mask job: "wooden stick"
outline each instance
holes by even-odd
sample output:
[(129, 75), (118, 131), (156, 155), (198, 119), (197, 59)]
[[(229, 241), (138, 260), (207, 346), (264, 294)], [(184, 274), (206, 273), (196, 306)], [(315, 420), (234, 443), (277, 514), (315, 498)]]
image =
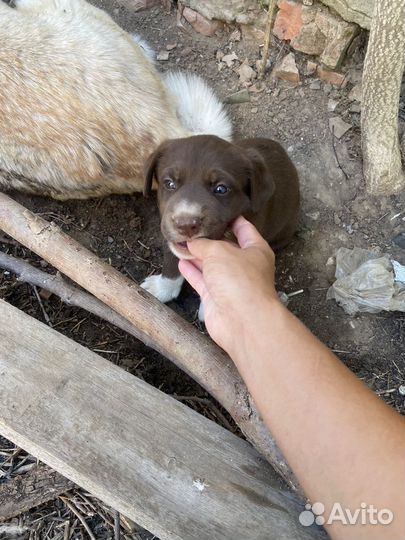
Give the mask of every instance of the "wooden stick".
[(259, 414), (245, 385), (229, 357), (210, 340), (187, 322), (136, 284), (102, 261), (95, 255), (63, 232), (54, 223), (50, 223), (28, 210), (8, 196), (0, 192), (0, 228), (6, 233), (40, 256), (122, 316), (141, 332), (143, 341), (170, 360), (194, 379), (214, 397), (230, 414), (248, 439), (265, 457), (293, 489), (298, 490), (298, 483)]
[(69, 283), (58, 273), (51, 275), (31, 265), (25, 261), (14, 257), (3, 252), (0, 252), (0, 267), (17, 275), (18, 281), (22, 281), (38, 287), (43, 288), (56, 295), (65, 303), (69, 305), (81, 308), (105, 320), (138, 339), (152, 348), (153, 344), (146, 334), (135, 327), (124, 318), (102, 302), (90, 294)]
[(259, 77), (260, 80), (263, 79), (265, 72), (269, 55), (270, 46), (271, 40), (272, 30), (274, 22), (274, 15), (277, 3), (277, 0), (270, 0), (269, 3), (265, 34), (266, 34), (264, 47), (262, 53), (262, 60), (260, 68)]
[(4, 481), (0, 484), (0, 522), (11, 518), (29, 510), (34, 507), (53, 499), (75, 487), (75, 484), (71, 481), (45, 465), (40, 464), (24, 474)]

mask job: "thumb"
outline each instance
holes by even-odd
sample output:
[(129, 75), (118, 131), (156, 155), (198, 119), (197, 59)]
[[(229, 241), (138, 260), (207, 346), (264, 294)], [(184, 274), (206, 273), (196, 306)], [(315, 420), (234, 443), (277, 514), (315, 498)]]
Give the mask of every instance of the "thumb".
[(233, 224), (232, 229), (237, 239), (239, 245), (242, 249), (263, 244), (264, 240), (255, 227), (248, 221), (244, 217), (240, 216), (235, 221)]

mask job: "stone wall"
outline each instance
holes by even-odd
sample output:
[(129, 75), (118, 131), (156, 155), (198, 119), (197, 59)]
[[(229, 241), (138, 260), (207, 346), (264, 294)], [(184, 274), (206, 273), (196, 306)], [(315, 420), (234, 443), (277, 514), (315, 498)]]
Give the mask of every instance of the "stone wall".
[[(229, 23), (252, 24), (258, 25), (257, 17), (262, 18), (262, 11), (261, 6), (267, 5), (269, 1), (257, 0), (183, 0), (182, 3), (198, 12), (209, 20), (216, 19)], [(370, 29), (371, 20), (375, 2), (377, 0), (320, 0), (321, 2), (335, 11), (347, 22), (353, 22), (366, 29)], [(312, 5), (315, 0), (303, 0), (304, 5)]]
[(311, 5), (305, 5), (296, 0), (279, 0), (278, 4), (279, 10), (276, 17), (273, 32), (279, 39), (288, 40), (294, 49), (307, 54), (318, 56), (322, 64), (329, 69), (335, 69), (340, 63), (349, 45), (359, 30), (357, 25), (346, 21), (320, 3), (315, 2)]
[[(360, 31), (360, 27), (369, 28), (374, 0), (278, 0), (278, 9), (273, 32), (279, 39), (289, 41), (292, 48), (303, 53), (318, 56), (321, 64), (328, 69), (333, 70), (338, 67), (355, 35)], [(182, 4), (186, 6), (183, 13), (187, 21), (198, 31), (208, 36), (214, 34), (219, 28), (220, 21), (230, 24), (239, 24), (245, 36), (252, 35), (260, 42), (264, 39), (264, 29), (267, 16), (265, 8), (265, 2), (260, 0), (183, 0)]]
[(356, 23), (361, 27), (370, 30), (371, 21), (375, 3), (376, 0), (321, 0), (321, 2), (334, 10), (346, 21)]

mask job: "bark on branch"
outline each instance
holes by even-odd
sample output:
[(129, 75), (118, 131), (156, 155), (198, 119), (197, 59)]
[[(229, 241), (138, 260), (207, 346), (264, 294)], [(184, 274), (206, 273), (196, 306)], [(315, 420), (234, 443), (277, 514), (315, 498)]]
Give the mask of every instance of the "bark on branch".
[(368, 192), (375, 195), (382, 194), (388, 195), (400, 191), (405, 185), (405, 178), (402, 168), (398, 132), (398, 113), (401, 82), (404, 69), (405, 53), (405, 0), (380, 0), (376, 2), (364, 67), (362, 87), (362, 104), (361, 127), (362, 131), (363, 169)]
[(261, 418), (245, 385), (230, 358), (209, 339), (167, 307), (109, 265), (105, 264), (95, 255), (60, 230), (54, 223), (50, 223), (37, 216), (4, 194), (0, 193), (0, 228), (6, 233), (46, 260), (61, 272), (77, 283), (119, 314), (131, 324), (141, 340), (166, 357), (188, 374), (210, 393), (231, 415), (247, 438), (281, 475), (293, 489), (299, 490), (298, 483)]

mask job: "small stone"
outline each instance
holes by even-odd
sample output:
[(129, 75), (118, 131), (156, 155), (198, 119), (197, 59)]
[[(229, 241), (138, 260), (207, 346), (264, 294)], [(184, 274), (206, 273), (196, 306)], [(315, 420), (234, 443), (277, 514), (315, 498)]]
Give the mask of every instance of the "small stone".
[(235, 42), (239, 42), (241, 39), (241, 32), (239, 29), (235, 29), (231, 34), (229, 38), (231, 42), (232, 41)]
[(334, 86), (342, 88), (346, 86), (347, 82), (346, 76), (340, 73), (328, 70), (318, 66), (317, 73), (320, 79), (324, 81), (333, 85)]
[(308, 61), (306, 65), (306, 74), (308, 75), (312, 75), (317, 72), (316, 71), (318, 66), (316, 62), (310, 61)]
[(400, 232), (392, 239), (393, 243), (397, 245), (399, 247), (403, 249), (405, 249), (405, 234), (404, 232)]
[(313, 211), (315, 212), (310, 212), (305, 215), (316, 222), (320, 217), (320, 212), (318, 211)]
[(325, 83), (323, 87), (323, 89), (324, 93), (329, 94), (332, 90), (332, 85), (329, 83)]
[(221, 61), (225, 55), (224, 55), (223, 51), (219, 50), (217, 50), (216, 55), (216, 57), (217, 61)]
[(297, 84), (300, 82), (299, 72), (295, 62), (295, 57), (293, 53), (289, 53), (284, 57), (278, 65), (274, 68), (273, 72), (276, 77), (283, 80)]
[(227, 66), (228, 68), (232, 67), (235, 60), (238, 60), (238, 56), (234, 52), (231, 53), (222, 57), (222, 62), (224, 62)]
[(192, 48), (187, 46), (186, 48), (185, 46), (181, 52), (181, 56), (183, 57), (187, 56), (193, 52)]
[(249, 87), (249, 92), (256, 93), (256, 94), (259, 93), (263, 92), (265, 88), (265, 85), (262, 83), (257, 83)]
[(166, 46), (166, 50), (169, 51), (170, 51), (176, 48), (177, 46), (177, 44), (175, 43), (171, 43), (173, 44), (167, 44)]
[(341, 219), (337, 213), (335, 211), (334, 216), (334, 221), (335, 225), (341, 225), (342, 222)]
[(313, 4), (313, 0), (303, 0), (303, 4), (306, 6), (312, 6)]
[(339, 100), (329, 99), (327, 107), (328, 112), (334, 112), (336, 109), (339, 103)]
[(357, 114), (361, 113), (361, 104), (357, 102), (353, 102), (350, 106), (349, 108), (349, 112), (352, 113), (357, 113)]
[(273, 34), (282, 40), (291, 40), (300, 34), (303, 25), (302, 16), (302, 4), (293, 0), (282, 0), (278, 2), (279, 10), (276, 17), (273, 28)]
[(124, 5), (124, 7), (130, 11), (135, 12), (142, 11), (148, 9), (149, 9), (160, 4), (160, 0), (121, 0), (120, 3)]
[(346, 132), (350, 130), (352, 126), (344, 121), (339, 117), (334, 117), (329, 119), (329, 126), (330, 130), (334, 135), (336, 138), (340, 139)]
[(229, 96), (226, 97), (224, 101), (229, 104), (234, 104), (248, 102), (250, 101), (250, 95), (247, 89), (244, 89), (229, 95)]
[(258, 112), (258, 108), (256, 107), (255, 107), (251, 109), (251, 113), (256, 114)]
[(325, 9), (320, 9), (317, 13), (315, 19), (315, 23), (318, 28), (326, 38), (326, 46), (320, 57), (323, 64), (329, 68), (334, 69), (340, 64), (344, 54), (355, 35), (358, 31), (357, 25), (345, 21), (340, 17), (329, 10)]
[(48, 266), (48, 262), (42, 259), (41, 259), (39, 263), (42, 268), (47, 268)]
[(237, 70), (239, 75), (240, 81), (241, 83), (245, 83), (248, 82), (257, 77), (257, 74), (255, 70), (249, 66), (249, 64), (245, 61)]
[(42, 287), (39, 291), (39, 295), (42, 299), (47, 300), (52, 296), (52, 292), (51, 292), (46, 289), (42, 289)]
[(112, 244), (114, 241), (113, 237), (109, 236), (107, 238), (107, 242), (110, 244)]
[(310, 89), (313, 90), (320, 90), (321, 88), (321, 83), (319, 79), (312, 81), (309, 86)]
[(398, 389), (399, 393), (403, 396), (405, 396), (405, 385), (400, 385), (400, 387)]
[(265, 37), (265, 32), (261, 29), (254, 26), (250, 24), (241, 24), (240, 26), (244, 40), (252, 42), (262, 44), (264, 43)]
[(165, 61), (169, 60), (169, 52), (167, 51), (162, 50), (160, 51), (159, 51), (156, 57), (158, 61)]
[(322, 33), (314, 22), (310, 22), (302, 27), (301, 31), (298, 36), (291, 40), (291, 46), (295, 49), (306, 54), (317, 55), (322, 54), (326, 46), (327, 41), (325, 35)]
[(348, 99), (351, 101), (356, 101), (361, 102), (362, 98), (362, 86), (360, 82), (353, 87), (348, 96)]
[(212, 36), (219, 30), (223, 27), (223, 23), (220, 21), (214, 19), (210, 20), (206, 18), (196, 11), (186, 6), (183, 10), (182, 15), (197, 32), (208, 37)]

